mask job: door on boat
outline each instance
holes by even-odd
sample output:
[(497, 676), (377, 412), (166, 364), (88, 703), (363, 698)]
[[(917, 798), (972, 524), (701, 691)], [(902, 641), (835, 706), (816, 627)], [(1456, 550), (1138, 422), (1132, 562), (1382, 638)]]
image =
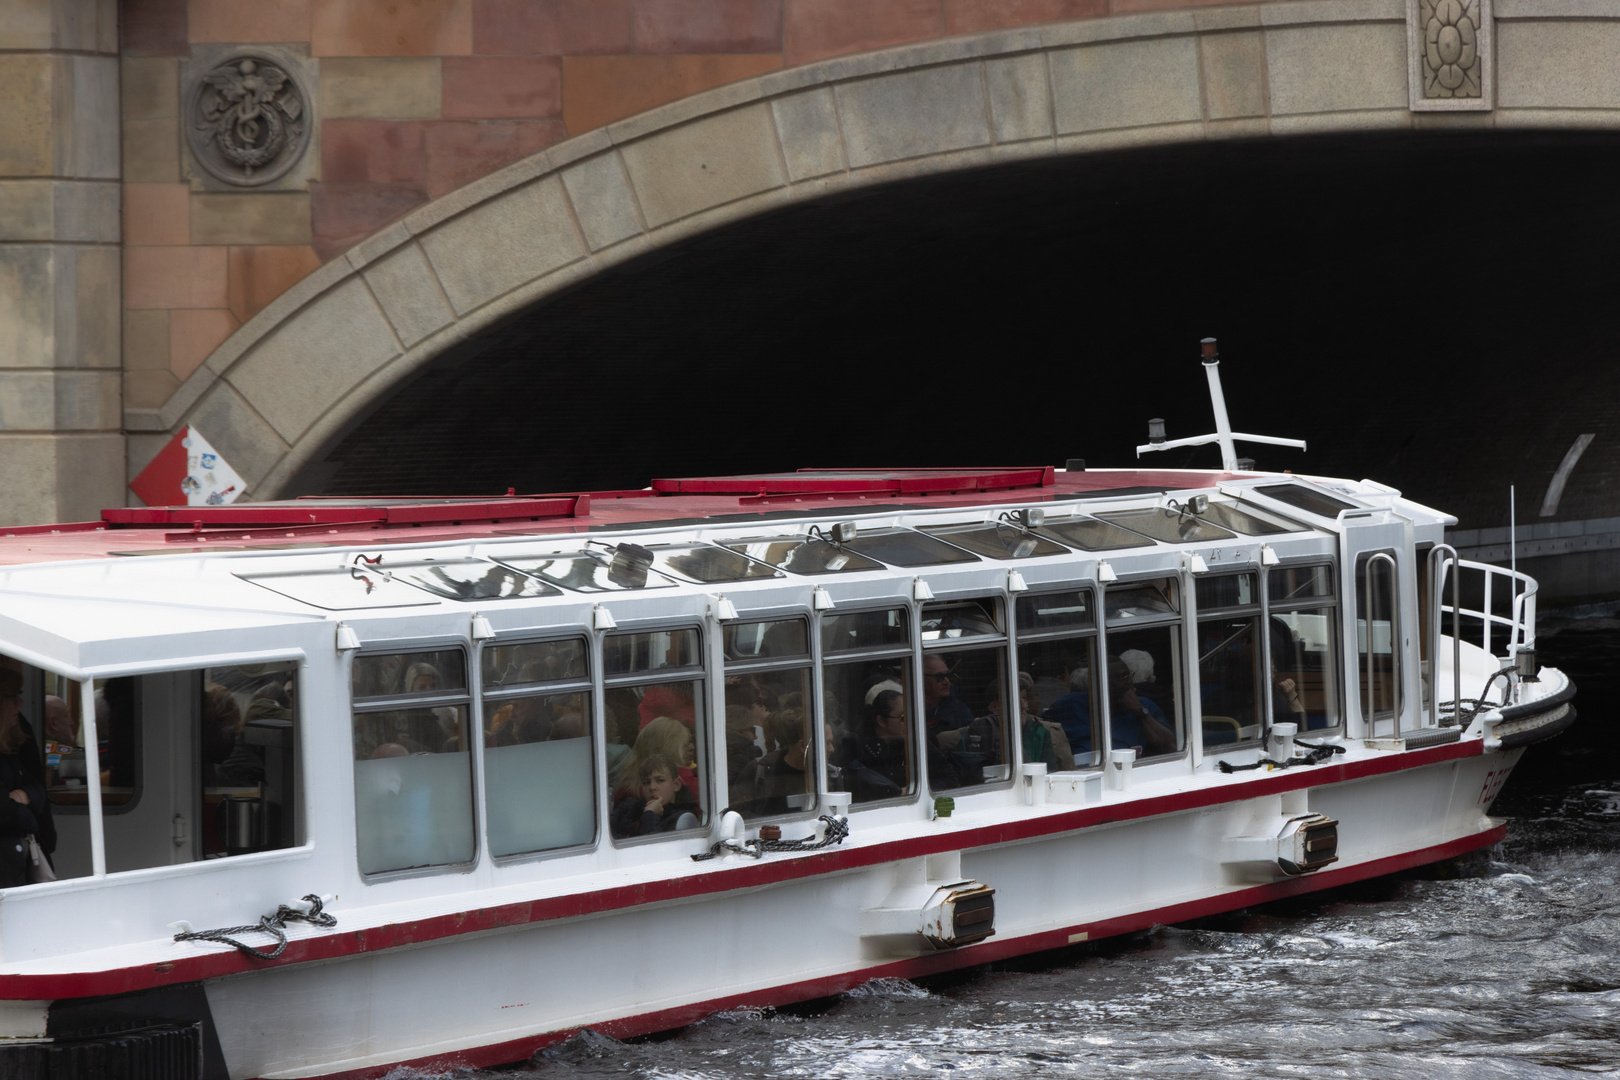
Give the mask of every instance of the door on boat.
[(1347, 511), (1341, 518), (1341, 573), (1345, 580), (1346, 641), (1351, 650), (1346, 666), (1357, 675), (1349, 684), (1347, 715), (1360, 718), (1363, 737), (1394, 737), (1416, 725), (1418, 698), (1415, 688), (1417, 661), (1413, 646), (1418, 631), (1416, 585), (1412, 557), (1412, 522), (1391, 511)]

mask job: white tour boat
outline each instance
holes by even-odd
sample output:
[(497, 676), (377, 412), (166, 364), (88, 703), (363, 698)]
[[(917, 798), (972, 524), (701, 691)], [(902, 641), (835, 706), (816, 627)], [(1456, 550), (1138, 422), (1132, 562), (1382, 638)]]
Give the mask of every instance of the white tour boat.
[(811, 1000), (881, 976), (919, 976), (1185, 920), (1449, 859), (1502, 839), (1488, 809), (1525, 747), (1568, 726), (1574, 686), (1534, 660), (1535, 583), (1523, 574), (1459, 560), (1443, 541), (1449, 518), (1378, 484), (1239, 470), (1217, 397), (1224, 470), (995, 469), (835, 471), (656, 481), (648, 490), (474, 500), (307, 499), (268, 504), (108, 510), (96, 523), (0, 530), (0, 662), (22, 673), (22, 713), (34, 727), (55, 831), (54, 879), (0, 892), (0, 1056), (69, 1076), (224, 1077), (380, 1076), (401, 1063), (435, 1067), (511, 1062), (585, 1027), (620, 1036), (671, 1028), (723, 1008)]

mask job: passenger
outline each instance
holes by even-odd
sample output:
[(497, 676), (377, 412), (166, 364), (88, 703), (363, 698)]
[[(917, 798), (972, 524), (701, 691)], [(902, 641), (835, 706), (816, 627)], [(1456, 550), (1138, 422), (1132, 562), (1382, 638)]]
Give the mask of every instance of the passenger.
[(678, 768), (673, 760), (661, 754), (653, 754), (637, 761), (635, 772), (637, 779), (633, 789), (621, 788), (610, 819), (610, 828), (614, 838), (651, 835), (674, 828), (682, 814), (690, 812), (693, 806), (678, 773)]
[(588, 732), (583, 713), (577, 708), (567, 707), (552, 721), (550, 730), (546, 737), (548, 741), (554, 741), (586, 737)]
[(1057, 723), (1063, 732), (1075, 758), (1091, 754), (1093, 749), (1093, 731), (1089, 667), (1082, 665), (1071, 669), (1068, 679), (1069, 692), (1055, 700), (1042, 718)]
[[(882, 690), (876, 694), (868, 708), (868, 718), (858, 735), (846, 738), (841, 748), (840, 761), (845, 781), (857, 802), (899, 797), (904, 794), (911, 783), (909, 743), (909, 726), (904, 695), (895, 690)], [(955, 770), (935, 745), (925, 742), (929, 781), (932, 788), (943, 789), (958, 786)]]
[(637, 699), (633, 690), (621, 687), (607, 689), (604, 696), (607, 774), (611, 783), (616, 782), (619, 768), (630, 753), (640, 730)]
[(382, 743), (370, 755), (371, 760), (378, 760), (390, 758), (410, 757), (410, 751), (398, 743)]
[(652, 685), (644, 692), (638, 707), (643, 729), (658, 717), (671, 717), (683, 723), (691, 730), (695, 725), (695, 706), (690, 682)]
[(27, 837), (33, 836), (48, 857), (56, 848), (56, 832), (46, 791), (43, 758), (30, 724), (21, 714), (23, 681), (20, 673), (9, 668), (0, 668), (0, 789), (8, 794), (0, 802), (0, 888), (29, 884), (30, 858)]
[(1174, 694), (1171, 688), (1155, 681), (1155, 659), (1144, 650), (1132, 649), (1121, 653), (1119, 658), (1127, 667), (1129, 678), (1139, 698), (1153, 703), (1163, 716), (1174, 712)]
[(729, 703), (726, 708), (726, 738), (729, 799), (734, 809), (756, 797), (753, 789), (757, 780), (757, 766), (763, 754), (755, 739), (755, 728), (749, 707)]
[(1045, 763), (1049, 772), (1072, 770), (1075, 766), (1074, 758), (1062, 726), (1056, 722), (1042, 719), (1036, 694), (1034, 677), (1028, 672), (1020, 672), (1018, 678), (1022, 731), (1023, 756), (1026, 763)]
[(759, 763), (760, 793), (753, 807), (754, 812), (767, 815), (789, 813), (794, 809), (787, 800), (791, 796), (813, 793), (815, 789), (814, 760), (808, 753), (808, 743), (812, 734), (802, 712), (784, 709), (773, 719), (771, 737), (776, 747)]
[(67, 702), (59, 696), (48, 694), (45, 698), (45, 737), (48, 742), (57, 744), (65, 749), (76, 747), (77, 726), (72, 717)]
[(975, 721), (971, 709), (956, 695), (950, 676), (950, 668), (945, 659), (937, 655), (931, 655), (924, 658), (922, 670), (925, 731), (930, 742), (945, 750), (956, 749), (961, 739), (961, 731)]
[(1116, 750), (1135, 747), (1140, 758), (1176, 752), (1176, 733), (1155, 702), (1140, 697), (1131, 681), (1129, 669), (1119, 657), (1109, 657), (1108, 666), (1110, 702), (1108, 709), (1112, 748)]
[(654, 756), (664, 757), (676, 763), (678, 772), (694, 804), (701, 803), (701, 792), (696, 773), (695, 746), (692, 732), (678, 720), (667, 717), (658, 717), (642, 728), (629, 755), (621, 765), (620, 786), (625, 787), (626, 778), (642, 770), (639, 762)]
[(1297, 683), (1294, 678), (1278, 669), (1274, 663), (1270, 666), (1273, 686), (1272, 710), (1274, 723), (1281, 722), (1297, 724), (1300, 731), (1306, 731), (1309, 726), (1304, 700)]

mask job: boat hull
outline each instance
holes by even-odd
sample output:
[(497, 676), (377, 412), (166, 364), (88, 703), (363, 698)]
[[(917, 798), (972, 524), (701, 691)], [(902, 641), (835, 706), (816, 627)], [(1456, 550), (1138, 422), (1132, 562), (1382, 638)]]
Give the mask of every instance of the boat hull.
[[(765, 864), (751, 864), (730, 888), (718, 873), (713, 891), (591, 911), (581, 914), (439, 937), (427, 943), (255, 971), (208, 981), (203, 985), (231, 1077), (380, 1076), (393, 1066), (482, 1066), (521, 1059), (585, 1026), (619, 1037), (676, 1027), (726, 1007), (782, 1004), (833, 994), (875, 977), (924, 975), (1103, 938), (1359, 881), (1454, 857), (1500, 842), (1505, 827), (1488, 816), (1488, 808), (1522, 750), (1482, 753), (1474, 740), (1428, 751), (1380, 755), (1380, 771), (1304, 769), (1230, 785), (1228, 799), (1190, 799), (1174, 793), (1041, 816), (1051, 830), (980, 828), (970, 821), (937, 822), (938, 834), (875, 844), (857, 859), (858, 845), (821, 858), (830, 868), (773, 881), (761, 879)], [(871, 915), (926, 886), (970, 879), (996, 888), (995, 937), (968, 947), (934, 951), (918, 935), (881, 934)], [(1338, 821), (1338, 862), (1296, 877), (1233, 858), (1232, 838), (1264, 832), (1272, 822), (1305, 811)]]

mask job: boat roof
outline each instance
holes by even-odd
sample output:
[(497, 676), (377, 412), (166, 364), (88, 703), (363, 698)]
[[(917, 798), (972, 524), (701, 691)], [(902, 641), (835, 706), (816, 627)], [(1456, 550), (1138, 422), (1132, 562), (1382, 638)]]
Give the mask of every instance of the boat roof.
[(389, 543), (432, 543), (678, 526), (759, 523), (830, 515), (1124, 497), (1213, 488), (1220, 482), (1256, 476), (1203, 470), (1069, 470), (1035, 467), (892, 469), (817, 469), (720, 477), (658, 479), (645, 489), (494, 497), (308, 497), (270, 502), (107, 509), (96, 522), (0, 528), (0, 566), (134, 555), (308, 549)]

